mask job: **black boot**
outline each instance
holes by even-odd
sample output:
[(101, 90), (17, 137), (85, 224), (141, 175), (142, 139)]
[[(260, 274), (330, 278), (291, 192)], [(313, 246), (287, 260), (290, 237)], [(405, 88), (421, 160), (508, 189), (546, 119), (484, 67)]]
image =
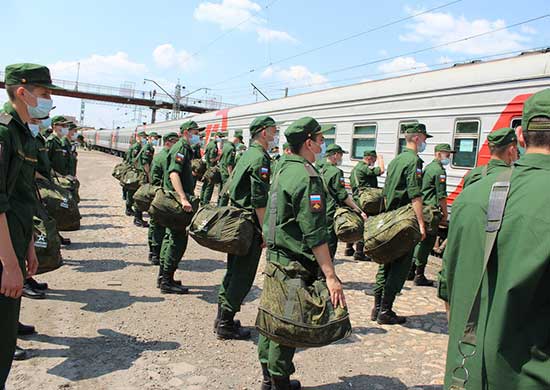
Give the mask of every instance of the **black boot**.
[[(213, 330), (215, 334), (220, 320), (222, 308), (220, 303), (218, 303), (217, 314), (217, 315), (214, 322), (214, 328)], [(238, 327), (241, 327), (241, 323), (240, 320), (234, 320), (234, 324)]]
[(382, 298), (382, 294), (375, 293), (374, 298), (374, 306), (371, 312), (371, 319), (372, 321), (376, 321), (378, 317), (380, 311)]
[(25, 280), (23, 288), (22, 295), (27, 298), (34, 299), (42, 299), (46, 298), (46, 294), (42, 291), (33, 289), (31, 285), (28, 282), (28, 280)]
[(416, 267), (416, 275), (414, 279), (414, 284), (418, 286), (423, 286), (432, 287), (434, 286), (434, 282), (426, 278), (425, 273), (425, 265), (421, 266)]
[(61, 245), (66, 246), (70, 245), (71, 244), (71, 240), (69, 238), (65, 238), (60, 235), (59, 236), (61, 243)]
[(159, 251), (160, 253), (160, 249), (159, 247), (157, 251), (157, 247), (153, 247), (150, 252), (149, 255), (149, 262), (154, 265), (159, 265), (160, 263), (160, 258)]
[(261, 363), (262, 371), (262, 379), (261, 390), (271, 390), (272, 388), (271, 378), (270, 374), (268, 370), (267, 364), (263, 363)]
[(355, 251), (353, 247), (353, 243), (348, 243), (347, 242), (346, 247), (344, 254), (346, 256), (353, 256), (355, 252)]
[(27, 283), (35, 290), (39, 290), (43, 291), (48, 289), (48, 284), (46, 283), (42, 283), (38, 282), (34, 279), (32, 277), (26, 279)]
[(354, 260), (363, 261), (367, 261), (371, 260), (369, 258), (365, 256), (364, 251), (364, 243), (362, 242), (357, 242), (356, 244), (356, 248), (354, 256)]
[(230, 339), (241, 340), (249, 339), (251, 336), (251, 332), (248, 330), (243, 328), (235, 323), (234, 319), (235, 313), (225, 310), (222, 306), (220, 314), (220, 318), (216, 332), (217, 334), (217, 338), (224, 340)]
[(301, 384), (300, 382), (296, 380), (292, 380), (288, 377), (271, 376), (272, 383), (271, 390), (300, 390), (301, 388)]
[(414, 280), (415, 277), (416, 265), (413, 263), (410, 268), (409, 273), (407, 277), (407, 280), (410, 281)]
[(394, 298), (390, 299), (384, 296), (382, 300), (380, 311), (378, 316), (377, 323), (381, 325), (391, 325), (402, 324), (406, 322), (406, 317), (399, 316), (392, 310)]
[(27, 354), (25, 350), (17, 346), (16, 347), (14, 353), (13, 360), (21, 361), (22, 360), (26, 360), (27, 358)]
[(188, 294), (189, 290), (188, 289), (179, 285), (174, 282), (173, 277), (174, 272), (162, 271), (162, 272), (162, 279), (160, 285), (160, 289), (161, 293), (166, 294)]
[(157, 288), (160, 288), (161, 284), (163, 271), (162, 266), (159, 266), (159, 270), (157, 278), (157, 285), (156, 283)]
[(131, 207), (126, 207), (126, 211), (125, 212), (126, 216), (134, 216), (135, 214)]
[(17, 334), (18, 336), (22, 336), (31, 335), (36, 333), (35, 327), (31, 325), (25, 325), (20, 322), (18, 322), (18, 330)]

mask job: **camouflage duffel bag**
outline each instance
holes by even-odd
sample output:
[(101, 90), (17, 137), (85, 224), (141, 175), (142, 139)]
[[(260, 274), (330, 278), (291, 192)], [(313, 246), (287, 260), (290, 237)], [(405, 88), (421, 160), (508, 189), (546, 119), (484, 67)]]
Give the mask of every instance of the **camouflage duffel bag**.
[(135, 193), (133, 197), (134, 203), (137, 209), (142, 212), (147, 212), (150, 208), (152, 202), (155, 197), (157, 190), (161, 189), (161, 187), (153, 185), (149, 183), (146, 183), (139, 188)]
[(37, 179), (36, 181), (41, 200), (46, 209), (49, 216), (56, 220), (58, 231), (74, 231), (80, 229), (80, 221), (81, 217), (76, 200), (73, 197), (69, 191), (47, 180)]
[(80, 198), (79, 194), (80, 184), (79, 180), (75, 178), (71, 179), (66, 177), (56, 177), (55, 180), (56, 180), (58, 185), (72, 193), (74, 199), (78, 203), (80, 202)]
[(34, 245), (39, 264), (37, 274), (41, 274), (55, 270), (61, 267), (63, 264), (61, 253), (61, 243), (57, 227), (56, 221), (43, 212), (40, 217), (36, 216), (33, 217)]
[(262, 335), (282, 345), (296, 348), (319, 347), (325, 346), (348, 337), (352, 330), (348, 312), (346, 308), (334, 307), (331, 302), (328, 288), (324, 280), (316, 280), (310, 284), (305, 281), (311, 279), (310, 275), (300, 263), (292, 261), (286, 266), (268, 261), (264, 271), (264, 282), (255, 326)]
[(417, 219), (411, 204), (386, 212), (370, 218), (365, 222), (364, 239), (364, 252), (376, 262), (380, 264), (387, 264), (410, 252), (420, 242), (421, 238), (420, 230)]
[(430, 235), (434, 235), (437, 233), (439, 224), (440, 224), (443, 215), (440, 208), (436, 206), (425, 205), (423, 208), (423, 217), (425, 225), (426, 230), (426, 234)]
[(203, 178), (203, 182), (205, 182), (213, 185), (221, 183), (222, 179), (221, 178), (221, 174), (218, 166), (215, 166), (208, 168), (204, 174)]
[(113, 168), (112, 175), (114, 178), (120, 181), (122, 177), (123, 174), (132, 166), (128, 164), (129, 163), (122, 161), (124, 162), (122, 162), (118, 164)]
[(357, 198), (358, 200), (358, 205), (364, 213), (365, 212), (368, 216), (374, 216), (379, 214), (385, 211), (385, 203), (383, 193), (383, 189), (377, 188), (362, 188)]
[(334, 230), (340, 242), (353, 243), (361, 240), (363, 236), (364, 226), (364, 222), (362, 217), (354, 211), (345, 207), (341, 207), (336, 210), (334, 217)]
[(139, 187), (147, 182), (147, 177), (146, 173), (142, 170), (134, 167), (129, 167), (122, 175), (120, 182), (124, 189), (128, 191), (138, 191)]
[(179, 196), (176, 192), (160, 190), (159, 188), (156, 192), (153, 200), (148, 211), (154, 222), (160, 226), (180, 231), (185, 230), (187, 226), (191, 223), (192, 218), (198, 207), (199, 199), (187, 196), (193, 207), (193, 212), (185, 212), (179, 200)]
[(200, 208), (195, 215), (191, 223), (189, 233), (200, 245), (216, 251), (237, 255), (244, 255), (248, 253), (254, 234), (256, 228), (252, 212), (244, 209), (231, 206), (218, 207), (213, 205), (207, 204)]
[(191, 161), (191, 165), (192, 171), (197, 181), (198, 180), (202, 180), (203, 177), (207, 169), (205, 161), (201, 159), (194, 159)]

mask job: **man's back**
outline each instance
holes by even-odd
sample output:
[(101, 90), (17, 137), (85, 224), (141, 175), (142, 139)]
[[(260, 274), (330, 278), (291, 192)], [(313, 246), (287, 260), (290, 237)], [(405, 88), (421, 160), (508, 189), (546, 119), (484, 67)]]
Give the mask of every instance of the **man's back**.
[(411, 202), (412, 199), (421, 196), (422, 172), (422, 161), (412, 149), (406, 149), (389, 164), (388, 172), (384, 188), (384, 195), (386, 199), (386, 210), (394, 210)]

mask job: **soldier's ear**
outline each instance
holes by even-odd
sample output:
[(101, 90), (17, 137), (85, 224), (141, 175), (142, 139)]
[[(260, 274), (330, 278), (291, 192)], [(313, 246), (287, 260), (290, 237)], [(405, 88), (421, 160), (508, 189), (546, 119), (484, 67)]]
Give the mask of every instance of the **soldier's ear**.
[(516, 129), (516, 133), (518, 138), (519, 145), (523, 148), (526, 148), (526, 144), (524, 135), (523, 131), (522, 126), (518, 126)]

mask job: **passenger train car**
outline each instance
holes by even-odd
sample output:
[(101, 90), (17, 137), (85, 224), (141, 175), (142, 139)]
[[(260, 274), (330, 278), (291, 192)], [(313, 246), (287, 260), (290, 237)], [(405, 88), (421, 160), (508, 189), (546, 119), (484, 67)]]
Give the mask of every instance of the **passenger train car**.
[[(214, 131), (228, 131), (230, 136), (237, 130), (243, 130), (246, 140), (248, 135), (248, 126), (254, 118), (260, 115), (270, 115), (278, 122), (281, 135), (292, 121), (304, 116), (312, 116), (321, 123), (335, 125), (335, 131), (326, 135), (327, 143), (335, 142), (351, 153), (344, 155), (343, 169), (348, 175), (355, 163), (362, 158), (364, 150), (374, 148), (383, 156), (387, 165), (403, 148), (405, 141), (402, 132), (405, 124), (413, 122), (423, 122), (433, 138), (429, 139), (425, 152), (420, 155), (427, 165), (433, 158), (433, 149), (436, 144), (449, 143), (457, 150), (447, 170), (450, 199), (454, 199), (460, 190), (463, 177), (472, 168), (486, 163), (489, 158), (486, 136), (492, 131), (504, 127), (517, 127), (521, 122), (521, 115), (524, 101), (532, 94), (542, 89), (550, 87), (550, 50), (544, 50), (492, 61), (458, 64), (449, 68), (334, 88), (192, 116), (199, 125), (206, 126), (207, 137)], [(98, 149), (121, 155), (128, 149), (132, 137), (140, 130), (155, 131), (161, 134), (176, 130), (188, 118), (152, 124), (130, 129), (92, 131), (85, 135)], [(285, 142), (284, 136), (280, 136), (281, 144)]]

